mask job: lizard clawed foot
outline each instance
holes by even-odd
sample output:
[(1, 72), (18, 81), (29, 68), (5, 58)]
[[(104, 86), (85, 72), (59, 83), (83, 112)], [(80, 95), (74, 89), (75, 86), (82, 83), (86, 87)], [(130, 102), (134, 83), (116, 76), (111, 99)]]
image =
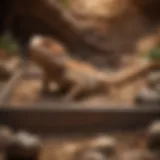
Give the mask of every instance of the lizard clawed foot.
[(80, 96), (83, 90), (83, 89), (82, 85), (74, 85), (69, 92), (69, 93), (66, 94), (63, 98), (63, 100), (68, 102), (73, 101), (75, 101), (76, 100), (78, 96)]

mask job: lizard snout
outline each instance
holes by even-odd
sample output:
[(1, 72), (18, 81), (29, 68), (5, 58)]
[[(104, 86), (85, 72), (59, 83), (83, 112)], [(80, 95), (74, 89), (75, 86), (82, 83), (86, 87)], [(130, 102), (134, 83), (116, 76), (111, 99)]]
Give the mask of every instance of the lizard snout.
[(42, 36), (39, 35), (37, 36), (32, 37), (29, 43), (29, 47), (33, 48), (36, 47), (41, 44), (43, 39), (42, 40)]

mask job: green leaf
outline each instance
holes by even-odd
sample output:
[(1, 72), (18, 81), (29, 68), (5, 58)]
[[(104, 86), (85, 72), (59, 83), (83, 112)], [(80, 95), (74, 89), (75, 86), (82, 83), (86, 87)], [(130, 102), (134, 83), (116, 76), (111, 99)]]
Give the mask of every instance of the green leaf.
[(19, 47), (18, 43), (14, 40), (9, 32), (7, 32), (3, 34), (0, 38), (0, 48), (2, 49), (10, 55), (17, 54), (19, 51)]
[(63, 0), (62, 3), (62, 4), (64, 8), (68, 8), (69, 6), (69, 1), (67, 0)]
[(145, 57), (150, 60), (160, 60), (160, 48), (159, 47), (155, 47), (157, 48), (152, 49)]

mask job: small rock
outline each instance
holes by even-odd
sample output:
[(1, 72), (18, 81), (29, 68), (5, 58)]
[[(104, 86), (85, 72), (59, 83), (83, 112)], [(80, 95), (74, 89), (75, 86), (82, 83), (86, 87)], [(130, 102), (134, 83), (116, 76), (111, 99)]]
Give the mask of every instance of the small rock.
[(21, 63), (22, 63), (20, 58), (18, 57), (13, 57), (11, 58), (7, 61), (5, 63), (5, 68), (11, 73), (12, 73), (18, 68), (19, 68)]
[(41, 148), (41, 144), (40, 140), (37, 136), (29, 134), (30, 133), (24, 132), (19, 132), (14, 136), (12, 141), (10, 145), (7, 149), (6, 154), (7, 152), (7, 159), (13, 160), (27, 159), (34, 160), (38, 159), (38, 157), (40, 153)]
[(124, 152), (120, 157), (120, 160), (159, 160), (154, 158), (156, 157), (152, 154), (148, 152), (146, 152), (139, 150), (132, 150)]
[(160, 147), (160, 120), (156, 120), (158, 121), (155, 121), (149, 126), (148, 131), (148, 148), (151, 150), (157, 150), (158, 149), (159, 151)]
[(11, 76), (12, 75), (10, 71), (4, 66), (1, 64), (0, 65), (0, 81), (4, 81), (8, 80)]
[(82, 152), (82, 156), (81, 154), (78, 158), (77, 156), (78, 160), (107, 160), (105, 156), (101, 153), (96, 151), (90, 150), (91, 151), (87, 151), (83, 153)]
[(136, 96), (134, 100), (136, 104), (151, 105), (159, 105), (160, 103), (160, 94), (157, 93), (157, 92), (147, 88), (143, 88)]
[(12, 140), (13, 134), (12, 130), (8, 127), (6, 126), (0, 126), (0, 151), (2, 151), (6, 149), (6, 148)]
[(106, 155), (111, 155), (115, 153), (116, 151), (116, 146), (117, 142), (116, 144), (116, 139), (112, 137), (108, 136), (99, 136), (101, 137), (97, 137), (97, 138), (92, 140), (90, 143), (90, 145), (89, 145), (91, 149), (98, 151)]
[(156, 91), (160, 94), (160, 71), (155, 71), (151, 73), (150, 73), (147, 79), (148, 79), (148, 86)]

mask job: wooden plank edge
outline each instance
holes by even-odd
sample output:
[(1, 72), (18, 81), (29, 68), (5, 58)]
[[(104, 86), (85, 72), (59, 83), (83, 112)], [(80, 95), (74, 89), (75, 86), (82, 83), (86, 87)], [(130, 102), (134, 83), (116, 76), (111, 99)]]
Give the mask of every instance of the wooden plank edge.
[(0, 123), (3, 124), (9, 125), (14, 128), (17, 129), (21, 129), (28, 130), (36, 132), (48, 132), (46, 133), (53, 132), (73, 132), (78, 131), (89, 132), (106, 130), (123, 129), (136, 129), (147, 125), (152, 122), (152, 121), (157, 119), (160, 118), (160, 112), (155, 110), (139, 110), (132, 111), (128, 110), (122, 111), (123, 110), (116, 111), (118, 110), (113, 110), (102, 112), (103, 111), (96, 112), (91, 110), (87, 112), (88, 111), (78, 111), (74, 110), (70, 111), (59, 110), (38, 110), (40, 109), (34, 110), (30, 109), (26, 110), (20, 109), (22, 110), (10, 110), (2, 109), (0, 112)]

